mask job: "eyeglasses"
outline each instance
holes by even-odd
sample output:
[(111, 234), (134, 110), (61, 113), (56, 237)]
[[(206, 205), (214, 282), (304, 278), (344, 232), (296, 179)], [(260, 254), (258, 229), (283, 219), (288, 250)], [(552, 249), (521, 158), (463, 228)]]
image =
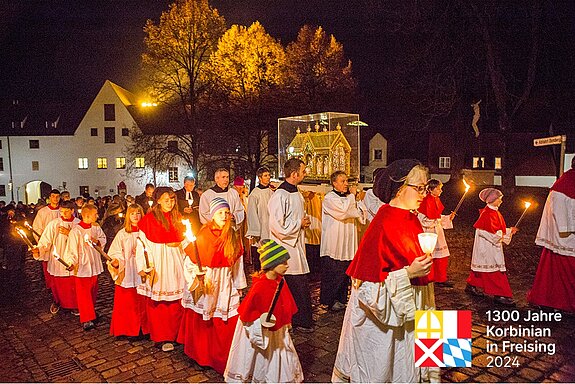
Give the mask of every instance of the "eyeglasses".
[(427, 194), (427, 192), (426, 185), (422, 184), (423, 185), (419, 185), (407, 184), (407, 186), (411, 187), (416, 190), (419, 194), (423, 195)]

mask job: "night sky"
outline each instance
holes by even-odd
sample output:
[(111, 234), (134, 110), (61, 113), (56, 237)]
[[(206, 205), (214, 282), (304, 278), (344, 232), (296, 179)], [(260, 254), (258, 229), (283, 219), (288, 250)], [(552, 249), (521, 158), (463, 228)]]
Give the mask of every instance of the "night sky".
[[(137, 91), (141, 54), (144, 49), (142, 28), (148, 18), (157, 22), (162, 11), (167, 10), (170, 0), (91, 1), (69, 0), (59, 1), (5, 0), (0, 5), (0, 100), (18, 99), (37, 101), (52, 101), (89, 103), (107, 78), (131, 91)], [(294, 40), (299, 29), (305, 24), (320, 25), (343, 44), (347, 56), (352, 60), (354, 72), (359, 81), (362, 105), (357, 112), (376, 130), (394, 124), (409, 114), (409, 100), (405, 100), (392, 89), (383, 74), (385, 67), (394, 63), (392, 56), (404, 48), (402, 39), (390, 38), (389, 31), (393, 31), (396, 16), (401, 14), (402, 1), (353, 0), (339, 1), (308, 0), (304, 1), (220, 0), (210, 2), (225, 18), (229, 26), (236, 23), (247, 25), (258, 19), (271, 35), (281, 40), (284, 45)], [(546, 60), (564, 63), (563, 67), (572, 69), (561, 73), (543, 73), (569, 89), (560, 91), (567, 97), (573, 97), (575, 86), (571, 72), (575, 67), (573, 38), (575, 13), (572, 1), (554, 2), (543, 1), (548, 24), (553, 26), (556, 36), (546, 31)], [(512, 21), (518, 15), (510, 14), (507, 18)], [(472, 98), (477, 90), (473, 89), (467, 97)], [(519, 43), (526, 36), (516, 36)], [(484, 62), (478, 61), (477, 65), (484, 66)], [(382, 3), (387, 7), (384, 15)], [(397, 15), (392, 13), (397, 6)]]

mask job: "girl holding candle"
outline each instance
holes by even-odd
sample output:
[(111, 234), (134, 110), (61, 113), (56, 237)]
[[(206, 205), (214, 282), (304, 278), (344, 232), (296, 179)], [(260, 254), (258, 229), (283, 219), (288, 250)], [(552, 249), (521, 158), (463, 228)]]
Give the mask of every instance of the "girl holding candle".
[(443, 186), (442, 182), (436, 179), (430, 179), (427, 184), (427, 193), (418, 209), (418, 217), (425, 232), (434, 233), (438, 235), (436, 246), (432, 254), (433, 260), (432, 270), (435, 283), (439, 285), (443, 285), (451, 287), (452, 283), (448, 282), (447, 276), (448, 262), (450, 254), (444, 232), (444, 228), (452, 228), (452, 221), (455, 214), (447, 215), (443, 215), (444, 206), (440, 199)]
[(505, 305), (514, 305), (511, 288), (507, 277), (502, 243), (509, 244), (513, 234), (517, 233), (517, 228), (513, 227), (507, 228), (503, 216), (498, 210), (502, 203), (503, 193), (495, 188), (486, 188), (479, 192), (479, 198), (486, 203), (486, 207), (480, 210), (480, 216), (474, 225), (476, 229), (471, 265), (471, 271), (467, 281), (466, 291), (472, 295), (481, 296), (485, 294), (494, 296), (494, 302)]
[(430, 310), (435, 308), (433, 280), (430, 274), (432, 259), (425, 256), (417, 237), (423, 231), (417, 216), (413, 213), (420, 205), (426, 192), (427, 170), (418, 161), (405, 159), (393, 162), (379, 174), (374, 190), (376, 196), (382, 201), (390, 201), (380, 208), (364, 235), (347, 273), (352, 279), (352, 289), (345, 315), (332, 378), (332, 382), (415, 382), (439, 379), (439, 369), (415, 367), (414, 346), (415, 310)]
[[(253, 275), (253, 285), (238, 309), (239, 316), (224, 376), (226, 382), (241, 382), (298, 383), (303, 381), (303, 372), (289, 332), (292, 317), (297, 308), (288, 286), (284, 284), (280, 287), (283, 276), (288, 267), (287, 261), (290, 256), (286, 249), (272, 240), (262, 240), (263, 245), (257, 250), (260, 255), (261, 271)], [(266, 320), (271, 303), (276, 303), (273, 307), (273, 315), (275, 321), (267, 325)]]
[[(185, 261), (183, 270), (186, 282), (186, 287), (181, 304), (185, 309), (183, 319), (177, 341), (183, 343), (185, 354), (203, 366), (209, 366), (223, 375), (237, 321), (241, 290), (247, 286), (243, 266), (243, 250), (241, 239), (233, 228), (234, 224), (228, 202), (219, 196), (210, 201), (210, 212), (212, 220), (205, 224), (197, 234), (196, 247), (192, 244), (185, 248), (189, 256)], [(203, 289), (203, 295), (194, 294), (195, 289)], [(198, 280), (204, 281), (198, 285)]]
[(113, 259), (108, 265), (108, 269), (115, 283), (114, 303), (110, 328), (110, 336), (138, 336), (140, 332), (147, 333), (145, 306), (145, 296), (138, 295), (136, 287), (143, 282), (136, 266), (136, 258), (137, 238), (139, 234), (138, 224), (143, 216), (143, 210), (141, 206), (134, 204), (128, 207), (123, 228), (117, 233), (111, 245), (108, 253)]
[(145, 282), (137, 286), (137, 293), (146, 297), (146, 313), (150, 339), (158, 343), (163, 343), (162, 350), (167, 352), (175, 349), (172, 343), (176, 340), (182, 317), (183, 311), (180, 301), (183, 295), (185, 282), (183, 274), (185, 252), (183, 250), (183, 228), (180, 222), (180, 215), (177, 208), (175, 192), (169, 187), (159, 187), (154, 190), (154, 198), (155, 204), (138, 224), (139, 232), (136, 250), (136, 267), (139, 274), (145, 278)]

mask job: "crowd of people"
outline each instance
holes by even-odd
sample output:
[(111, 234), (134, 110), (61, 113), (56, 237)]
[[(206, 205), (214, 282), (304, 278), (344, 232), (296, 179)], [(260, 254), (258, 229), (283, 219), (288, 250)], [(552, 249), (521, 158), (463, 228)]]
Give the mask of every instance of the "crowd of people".
[[(214, 173), (214, 185), (200, 194), (195, 187), (195, 179), (187, 176), (180, 190), (148, 184), (141, 195), (70, 199), (70, 193), (52, 190), (45, 205), (8, 204), (3, 207), (0, 223), (5, 264), (11, 267), (22, 262), (27, 248), (42, 265), (45, 283), (52, 293), (51, 313), (56, 315), (62, 307), (77, 315), (85, 331), (95, 328), (98, 278), (106, 266), (115, 284), (114, 300), (110, 331), (111, 336), (149, 336), (165, 353), (174, 350), (174, 343), (183, 344), (184, 353), (200, 365), (212, 367), (229, 382), (302, 382), (304, 376), (289, 330), (314, 333), (305, 232), (313, 223), (299, 187), (306, 176), (305, 162), (293, 157), (283, 165), (285, 180), (276, 188), (271, 184), (270, 170), (261, 167), (257, 172), (258, 184), (245, 199), (243, 178), (236, 178), (231, 186), (229, 170), (221, 168)], [(446, 213), (440, 198), (443, 185), (439, 180), (429, 179), (427, 168), (415, 160), (399, 160), (376, 172), (373, 188), (363, 193), (349, 183), (348, 174), (339, 170), (330, 175), (331, 190), (323, 196), (321, 207), (321, 278), (320, 303), (330, 311), (346, 311), (332, 378), (333, 382), (407, 382), (439, 380), (439, 370), (414, 367), (414, 310), (435, 310), (435, 285), (452, 286), (447, 274), (450, 253), (443, 229), (453, 228), (454, 212)], [(536, 241), (544, 247), (534, 285), (527, 299), (534, 304), (575, 313), (575, 173), (575, 164), (551, 187)], [(479, 198), (486, 204), (475, 223), (475, 238), (466, 292), (478, 296), (489, 295), (500, 305), (514, 305), (505, 265), (503, 244), (509, 244), (518, 228), (507, 226), (500, 210), (504, 193), (492, 187), (479, 191)], [(427, 255), (417, 239), (423, 231), (437, 234), (435, 249)], [(254, 273), (249, 293), (244, 263), (252, 264)], [(360, 226), (369, 224), (361, 237)]]

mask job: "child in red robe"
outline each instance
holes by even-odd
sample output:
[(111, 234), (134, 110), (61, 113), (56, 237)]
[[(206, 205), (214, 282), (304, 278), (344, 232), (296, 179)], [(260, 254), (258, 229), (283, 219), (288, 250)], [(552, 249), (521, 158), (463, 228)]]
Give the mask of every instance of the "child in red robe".
[(220, 374), (224, 372), (238, 316), (238, 311), (241, 290), (247, 286), (243, 266), (243, 247), (238, 233), (233, 229), (234, 223), (227, 200), (216, 196), (210, 203), (211, 221), (205, 224), (198, 233), (196, 242), (202, 271), (200, 271), (195, 247), (191, 244), (185, 250), (191, 256), (185, 259), (184, 270), (187, 286), (181, 303), (185, 310), (177, 342), (184, 343), (184, 353), (203, 366), (210, 366)]
[(494, 296), (494, 302), (505, 305), (514, 305), (511, 288), (507, 277), (502, 243), (509, 244), (512, 237), (517, 231), (516, 227), (507, 228), (503, 217), (499, 210), (502, 201), (503, 193), (495, 188), (486, 188), (479, 192), (479, 198), (488, 205), (480, 211), (480, 216), (474, 225), (476, 230), (471, 265), (471, 271), (467, 281), (466, 291), (477, 296), (485, 294)]
[(82, 216), (82, 221), (72, 228), (68, 236), (68, 241), (65, 257), (70, 265), (73, 265), (76, 272), (76, 278), (75, 278), (78, 309), (80, 313), (80, 320), (84, 330), (89, 330), (95, 327), (93, 322), (96, 318), (95, 305), (97, 297), (98, 285), (98, 275), (103, 272), (103, 266), (100, 255), (89, 242), (91, 241), (103, 248), (106, 242), (106, 237), (101, 227), (92, 224), (96, 222), (98, 217), (97, 209), (93, 204), (88, 204), (83, 207)]
[(137, 287), (138, 294), (146, 297), (146, 308), (147, 324), (150, 335), (150, 339), (157, 343), (162, 343), (162, 350), (168, 352), (174, 349), (173, 343), (177, 338), (183, 312), (180, 302), (183, 295), (185, 282), (183, 272), (185, 254), (182, 249), (187, 243), (181, 244), (184, 239), (175, 193), (171, 187), (159, 187), (154, 190), (154, 198), (155, 204), (138, 224), (139, 230), (136, 252), (136, 264), (138, 272), (146, 280)]
[(449, 255), (450, 255), (445, 236), (444, 229), (448, 229), (452, 228), (453, 213), (450, 215), (443, 215), (444, 206), (440, 199), (442, 193), (443, 184), (440, 180), (434, 179), (430, 179), (427, 184), (427, 193), (417, 211), (419, 212), (418, 217), (425, 232), (434, 233), (438, 235), (436, 246), (432, 254), (433, 262), (431, 274), (434, 278), (436, 285), (453, 286), (453, 284), (448, 281), (447, 274)]
[(109, 249), (108, 254), (113, 260), (108, 263), (108, 269), (115, 283), (114, 302), (110, 327), (110, 335), (117, 336), (137, 336), (141, 333), (147, 333), (147, 327), (145, 307), (146, 301), (144, 296), (138, 295), (136, 287), (143, 282), (138, 272), (135, 257), (139, 231), (137, 226), (144, 214), (142, 207), (136, 204), (132, 204), (127, 209), (124, 226), (116, 235)]
[[(290, 256), (286, 249), (272, 240), (262, 240), (263, 245), (258, 249), (261, 263), (261, 271), (253, 275), (253, 285), (238, 309), (240, 319), (237, 323), (224, 377), (226, 382), (260, 382), (291, 383), (303, 381), (303, 372), (289, 332), (293, 314), (297, 312), (297, 307), (287, 284), (279, 286), (288, 267), (287, 261)], [(262, 324), (261, 316), (268, 311), (278, 289), (279, 295), (273, 310), (275, 321), (270, 324)]]

